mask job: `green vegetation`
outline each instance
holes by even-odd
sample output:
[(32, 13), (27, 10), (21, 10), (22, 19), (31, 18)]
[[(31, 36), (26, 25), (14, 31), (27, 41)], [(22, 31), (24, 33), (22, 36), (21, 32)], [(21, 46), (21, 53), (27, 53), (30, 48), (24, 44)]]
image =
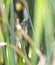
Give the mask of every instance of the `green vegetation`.
[(53, 0), (0, 0), (0, 65), (55, 65), (55, 50), (54, 52), (55, 46), (55, 9), (54, 4), (55, 6), (55, 1)]

